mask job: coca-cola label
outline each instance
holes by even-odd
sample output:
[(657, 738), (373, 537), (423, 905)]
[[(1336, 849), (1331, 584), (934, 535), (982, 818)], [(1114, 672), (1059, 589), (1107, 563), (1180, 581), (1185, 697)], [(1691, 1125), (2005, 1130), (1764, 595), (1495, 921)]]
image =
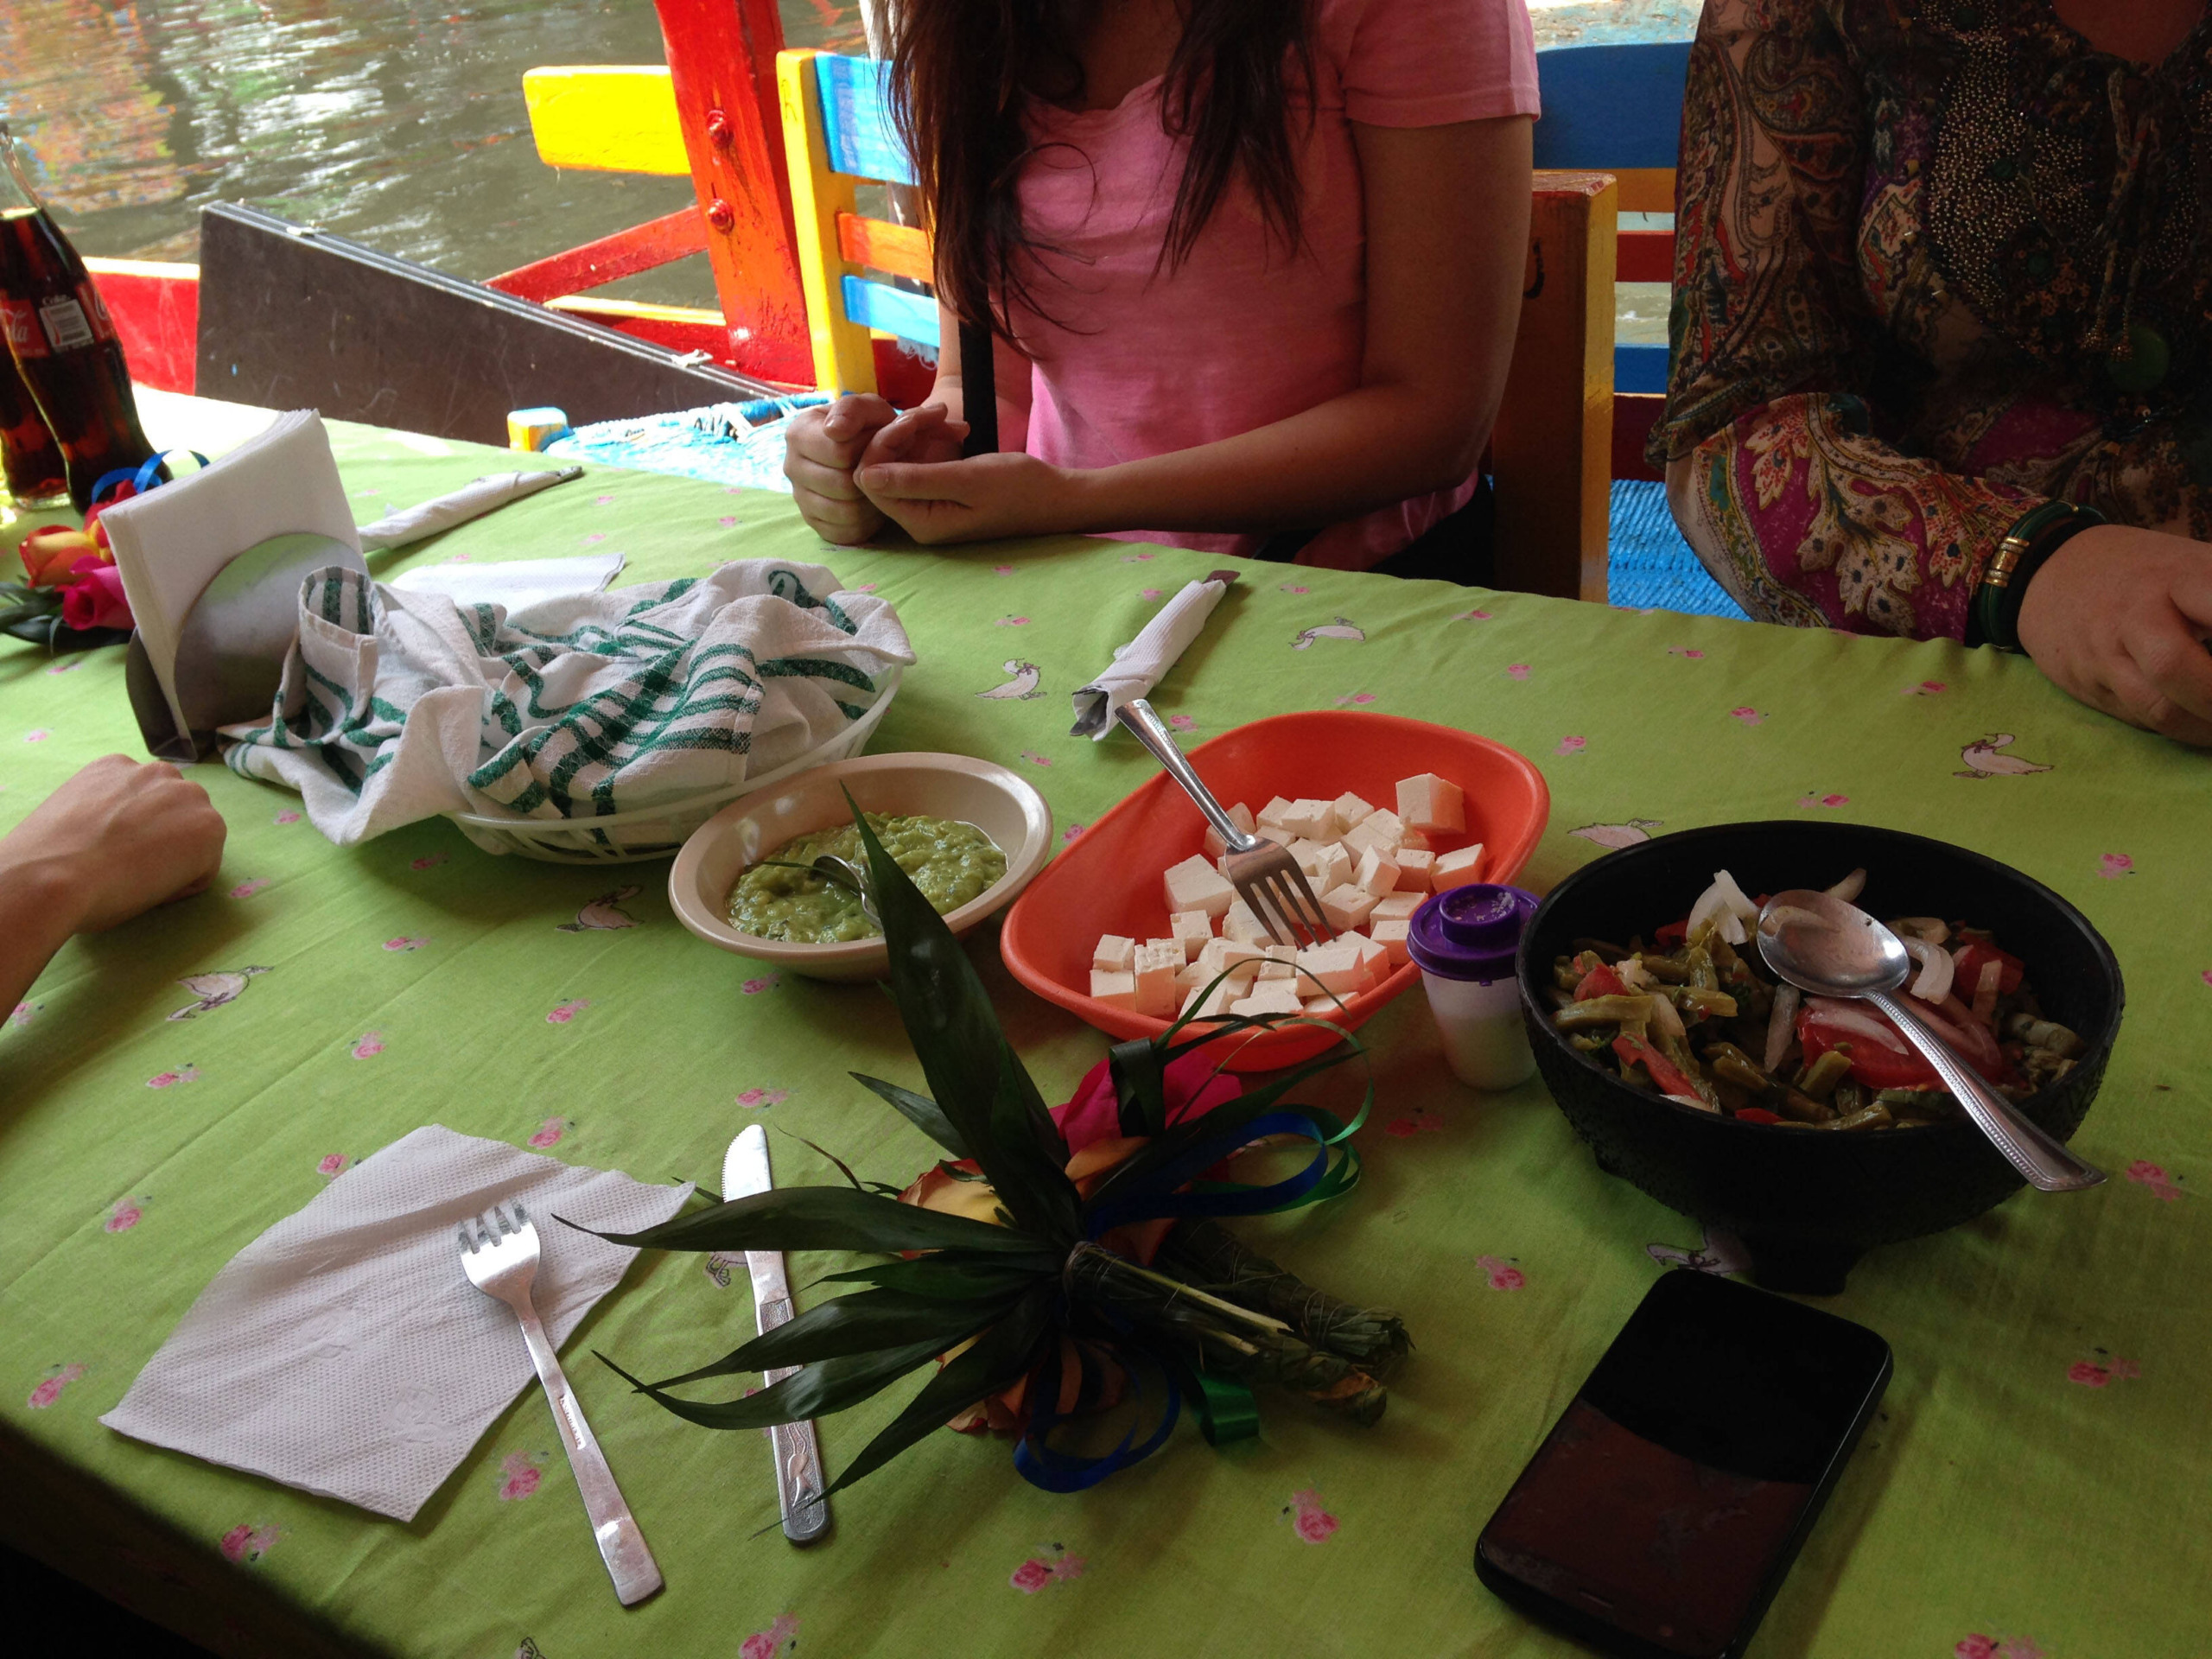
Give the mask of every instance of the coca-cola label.
[(117, 339), (117, 332), (111, 316), (96, 284), (89, 279), (79, 285), (78, 293), (95, 336), (99, 341), (109, 341)]
[(60, 296), (40, 302), (37, 311), (46, 335), (54, 352), (72, 352), (93, 345), (99, 338), (86, 315), (85, 306), (73, 296)]
[(39, 358), (48, 354), (48, 344), (39, 321), (37, 304), (34, 302), (0, 299), (0, 329), (3, 329), (8, 347), (17, 358)]

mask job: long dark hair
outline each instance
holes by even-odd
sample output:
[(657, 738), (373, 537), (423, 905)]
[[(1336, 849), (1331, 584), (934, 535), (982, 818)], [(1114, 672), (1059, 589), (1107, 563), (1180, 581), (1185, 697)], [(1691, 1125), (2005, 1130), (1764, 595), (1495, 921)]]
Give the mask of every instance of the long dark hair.
[[(1015, 185), (1033, 148), (1021, 118), (1026, 92), (1065, 104), (1082, 96), (1084, 76), (1077, 48), (1100, 0), (901, 0), (893, 11), (890, 55), (893, 111), (933, 218), (938, 296), (970, 327), (995, 316), (1002, 334), (1013, 301), (1049, 315), (1031, 294), (1020, 257), (1034, 245), (1022, 226)], [(1187, 256), (1232, 181), (1241, 174), (1270, 233), (1293, 253), (1301, 244), (1301, 196), (1293, 129), (1313, 80), (1312, 0), (1185, 0), (1185, 28), (1161, 87), (1165, 129), (1189, 148), (1160, 258), (1171, 270)]]

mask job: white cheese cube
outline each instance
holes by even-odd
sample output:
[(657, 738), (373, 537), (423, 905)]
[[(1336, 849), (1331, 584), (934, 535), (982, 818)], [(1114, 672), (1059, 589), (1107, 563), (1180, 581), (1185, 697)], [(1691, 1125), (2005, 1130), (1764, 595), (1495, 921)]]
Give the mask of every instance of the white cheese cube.
[(1379, 899), (1395, 891), (1400, 878), (1400, 866), (1371, 846), (1361, 856), (1351, 884)]
[[(1236, 827), (1246, 835), (1256, 834), (1256, 822), (1254, 815), (1245, 804), (1238, 802), (1227, 808), (1228, 816)], [(1226, 853), (1226, 841), (1210, 823), (1205, 833), (1204, 847), (1205, 856), (1217, 860)]]
[(1379, 808), (1364, 820), (1360, 827), (1380, 837), (1382, 843), (1394, 849), (1400, 845), (1406, 826), (1397, 814), (1388, 809)]
[(1188, 962), (1195, 959), (1205, 943), (1213, 936), (1212, 918), (1201, 910), (1178, 912), (1170, 916), (1171, 931), (1183, 948), (1185, 960)]
[(1338, 823), (1346, 831), (1362, 822), (1374, 811), (1374, 807), (1357, 794), (1348, 791), (1337, 798), (1332, 804)]
[(1134, 1011), (1148, 1017), (1167, 1019), (1178, 1004), (1173, 976), (1184, 964), (1179, 944), (1172, 939), (1149, 942), (1137, 947), (1135, 955)]
[(1222, 938), (1258, 947), (1269, 944), (1272, 937), (1268, 928), (1242, 899), (1235, 899), (1223, 918)]
[(1409, 849), (1402, 846), (1396, 856), (1397, 872), (1397, 890), (1423, 893), (1430, 891), (1431, 877), (1436, 855), (1433, 852)]
[(1260, 820), (1266, 821), (1281, 822), (1284, 815), (1294, 804), (1290, 800), (1278, 795), (1274, 797), (1261, 809), (1256, 816)]
[(1332, 927), (1342, 932), (1364, 925), (1377, 900), (1376, 895), (1348, 884), (1335, 887), (1320, 895), (1319, 903), (1324, 915)]
[(1302, 1011), (1302, 999), (1287, 982), (1255, 985), (1250, 995), (1233, 1003), (1230, 1011), (1237, 1015), (1294, 1014)]
[(1306, 999), (1302, 1005), (1302, 1012), (1309, 1015), (1326, 1018), (1342, 1012), (1338, 1001), (1327, 996), (1318, 996)]
[(1270, 957), (1260, 963), (1255, 982), (1262, 983), (1280, 980), (1294, 980), (1298, 975), (1294, 963)]
[(1224, 981), (1205, 994), (1194, 990), (1185, 1001), (1183, 1011), (1193, 1013), (1196, 1018), (1209, 1018), (1226, 1014), (1241, 994), (1231, 982)]
[(1222, 973), (1243, 963), (1256, 961), (1262, 953), (1249, 943), (1219, 938), (1210, 941), (1202, 950), (1198, 961), (1210, 977)]
[(1433, 891), (1440, 893), (1475, 882), (1478, 879), (1477, 867), (1484, 850), (1483, 843), (1476, 842), (1455, 851), (1438, 855), (1431, 871), (1431, 885)]
[(1389, 977), (1394, 965), (1387, 947), (1370, 938), (1356, 938), (1361, 957), (1361, 966), (1366, 976), (1367, 985), (1370, 988), (1381, 985)]
[(1343, 995), (1352, 995), (1363, 987), (1365, 976), (1357, 945), (1341, 941), (1307, 948), (1299, 952), (1298, 965), (1300, 970), (1298, 983), (1305, 995), (1313, 995), (1317, 989)]
[(1330, 854), (1338, 850), (1334, 842), (1319, 841), (1302, 836), (1294, 840), (1286, 849), (1299, 867), (1310, 879), (1319, 877), (1327, 867)]
[(1330, 846), (1325, 866), (1313, 879), (1312, 884), (1316, 893), (1351, 882), (1356, 865), (1356, 855), (1341, 844)]
[(1393, 967), (1402, 965), (1409, 960), (1407, 941), (1409, 930), (1409, 922), (1404, 919), (1376, 920), (1371, 925), (1372, 941), (1385, 949)]
[(1102, 936), (1094, 949), (1093, 969), (1099, 971), (1126, 973), (1131, 970), (1135, 942), (1133, 938), (1109, 934)]
[(1294, 802), (1278, 819), (1283, 827), (1298, 836), (1321, 841), (1334, 840), (1341, 832), (1332, 802), (1314, 798), (1302, 798)]
[(1090, 995), (1110, 1007), (1134, 1011), (1136, 999), (1136, 980), (1134, 973), (1105, 971), (1095, 969), (1091, 970)]
[(1186, 991), (1202, 988), (1213, 977), (1198, 961), (1192, 961), (1178, 970), (1174, 977), (1178, 989)]
[(1171, 913), (1198, 910), (1211, 917), (1224, 916), (1236, 896), (1231, 884), (1203, 856), (1195, 855), (1166, 869), (1163, 876), (1166, 910)]
[(1409, 919), (1423, 901), (1426, 894), (1419, 892), (1409, 892), (1402, 888), (1379, 900), (1370, 915), (1370, 928), (1384, 921)]
[(1392, 813), (1379, 809), (1360, 824), (1347, 832), (1341, 841), (1343, 848), (1355, 858), (1371, 849), (1393, 858), (1399, 848), (1402, 830)]
[(1464, 796), (1459, 786), (1433, 773), (1426, 772), (1400, 780), (1395, 786), (1397, 811), (1405, 826), (1423, 831), (1435, 831), (1457, 834), (1465, 831)]
[(1433, 850), (1433, 844), (1428, 836), (1421, 831), (1407, 827), (1402, 830), (1399, 846), (1401, 850)]

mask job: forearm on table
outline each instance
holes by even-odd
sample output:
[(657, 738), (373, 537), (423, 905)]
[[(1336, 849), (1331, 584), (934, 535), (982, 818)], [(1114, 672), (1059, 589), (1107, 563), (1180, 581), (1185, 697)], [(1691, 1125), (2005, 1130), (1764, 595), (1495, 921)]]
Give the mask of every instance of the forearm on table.
[(1945, 470), (1934, 461), (1905, 454), (1871, 435), (1865, 404), (1847, 392), (1795, 392), (1758, 405), (1669, 463), (1666, 486), (1676, 521), (1707, 569), (1758, 620), (1917, 638), (1963, 638), (1974, 585), (1994, 549), (2040, 498), (2019, 488)]
[(67, 898), (68, 884), (60, 873), (38, 863), (8, 860), (4, 842), (0, 842), (0, 1019), (20, 1003), (56, 951), (75, 931), (74, 910)]
[(1470, 477), (1479, 461), (1492, 412), (1465, 409), (1429, 390), (1404, 385), (1363, 386), (1288, 418), (1227, 439), (1119, 465), (1070, 473), (1068, 531), (1091, 532), (1140, 529), (1198, 532), (1313, 529), (1360, 515), (1395, 502), (1454, 487)]

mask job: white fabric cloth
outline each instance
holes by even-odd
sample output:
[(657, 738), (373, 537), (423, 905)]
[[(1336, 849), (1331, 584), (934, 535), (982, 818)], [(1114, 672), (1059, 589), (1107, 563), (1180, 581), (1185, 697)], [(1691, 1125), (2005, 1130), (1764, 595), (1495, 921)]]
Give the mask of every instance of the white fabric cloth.
[(627, 556), (619, 551), (545, 560), (516, 560), (482, 563), (454, 562), (415, 567), (394, 577), (387, 585), (410, 593), (442, 594), (460, 605), (499, 604), (512, 612), (531, 605), (603, 590), (622, 569)]
[(408, 508), (391, 510), (376, 522), (359, 527), (359, 545), (364, 553), (401, 547), (437, 534), (524, 497), (582, 475), (582, 468), (571, 467), (523, 471), (480, 477), (461, 489)]
[(1201, 631), (1235, 575), (1223, 571), (1205, 580), (1192, 582), (1164, 604), (1133, 641), (1116, 649), (1109, 669), (1071, 695), (1077, 720), (1071, 734), (1101, 741), (1116, 727), (1115, 713), (1128, 702), (1147, 696)]
[(824, 743), (874, 705), (882, 671), (915, 658), (890, 602), (868, 594), (841, 592), (830, 569), (774, 559), (727, 563), (702, 579), (629, 587), (506, 611), (373, 584), (356, 572), (327, 569), (302, 584), (299, 630), (270, 724), (224, 727), (233, 769), (299, 790), (309, 820), (334, 842), (349, 845), (427, 817), (460, 811), (568, 823), (664, 804), (739, 784)]
[(532, 1300), (556, 1350), (623, 1274), (636, 1253), (562, 1224), (556, 1217), (606, 1230), (634, 1231), (670, 1218), (692, 1190), (690, 1185), (646, 1186), (619, 1173), (587, 1169), (434, 1125), (418, 1128), (340, 1174), (301, 1211), (271, 1226), (222, 1268), (102, 1423), (129, 1436), (409, 1521), (535, 1375), (514, 1314), (466, 1280), (457, 1242), (461, 1224), (498, 1203), (521, 1199), (538, 1230), (542, 1252)]

